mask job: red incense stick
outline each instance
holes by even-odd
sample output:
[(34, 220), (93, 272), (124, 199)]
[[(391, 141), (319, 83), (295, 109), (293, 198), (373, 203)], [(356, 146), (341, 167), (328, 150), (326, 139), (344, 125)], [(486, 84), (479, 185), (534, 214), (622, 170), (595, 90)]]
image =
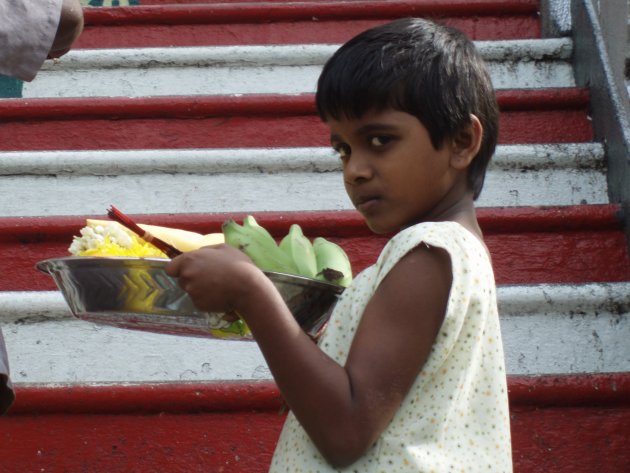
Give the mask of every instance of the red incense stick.
[(180, 250), (152, 235), (151, 233), (144, 230), (139, 226), (129, 217), (120, 211), (112, 205), (108, 210), (107, 214), (111, 219), (116, 221), (124, 226), (133, 232), (145, 241), (153, 245), (163, 252), (171, 258), (175, 257), (183, 253)]

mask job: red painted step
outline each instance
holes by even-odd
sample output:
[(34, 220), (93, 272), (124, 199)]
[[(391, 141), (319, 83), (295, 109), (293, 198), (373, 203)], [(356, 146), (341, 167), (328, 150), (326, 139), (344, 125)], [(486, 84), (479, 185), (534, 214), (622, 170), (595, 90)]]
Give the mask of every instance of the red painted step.
[[(73, 385), (52, 387), (18, 386), (16, 402), (7, 417), (0, 418), (0, 455), (3, 472), (46, 471), (88, 471), (92, 473), (140, 471), (147, 472), (266, 472), (284, 417), (280, 412), (281, 399), (275, 385), (268, 382), (160, 384), (98, 386)], [(544, 471), (559, 473), (617, 473), (629, 470), (630, 456), (627, 441), (630, 435), (630, 373), (528, 377), (508, 377), (515, 473), (537, 473)]]
[[(313, 94), (300, 95), (196, 96), (133, 98), (16, 99), (0, 100), (0, 116), (4, 118), (0, 130), (0, 150), (51, 150), (200, 148), (329, 146), (328, 132), (316, 115)], [(562, 88), (534, 90), (502, 90), (497, 92), (501, 113), (499, 143), (505, 144), (590, 142), (594, 138), (588, 110), (590, 95), (586, 89)]]
[(85, 10), (85, 29), (75, 46), (79, 48), (113, 48), (175, 46), (320, 43), (340, 44), (363, 30), (396, 18), (411, 16), (428, 17), (462, 30), (474, 40), (494, 40), (540, 38), (539, 4), (537, 0), (476, 0), (410, 0), (403, 2), (392, 2), (380, 0), (312, 1), (280, 2), (276, 1), (211, 3), (193, 2), (141, 2), (142, 6), (107, 8), (91, 8)]
[[(494, 262), (498, 284), (609, 282), (630, 281), (630, 264), (623, 227), (618, 218), (620, 207), (613, 204), (547, 208), (499, 208), (479, 209), (478, 214)], [(67, 249), (73, 237), (85, 223), (85, 217), (0, 218), (0, 251), (11, 263), (5, 267), (0, 283), (0, 290), (7, 291), (42, 290), (56, 290), (52, 278), (33, 269), (37, 261), (48, 258), (68, 256)], [(287, 233), (290, 223), (299, 223), (308, 237), (324, 236), (339, 243), (347, 251), (356, 272), (373, 263), (387, 240), (385, 236), (374, 235), (367, 228), (358, 213), (350, 211), (333, 211), (329, 212), (282, 212), (256, 213), (257, 220), (278, 238)], [(241, 220), (244, 214), (220, 214), (134, 215), (136, 221), (170, 226), (206, 233), (220, 231), (221, 224), (229, 217)]]

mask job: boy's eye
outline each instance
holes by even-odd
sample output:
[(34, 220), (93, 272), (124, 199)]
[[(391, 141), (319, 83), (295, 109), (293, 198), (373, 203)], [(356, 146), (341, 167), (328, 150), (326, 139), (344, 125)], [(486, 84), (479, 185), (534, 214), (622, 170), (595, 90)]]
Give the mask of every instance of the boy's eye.
[(374, 136), (370, 137), (370, 145), (374, 147), (378, 147), (383, 146), (389, 143), (392, 139), (391, 137), (385, 136)]
[(334, 146), (334, 150), (338, 153), (340, 158), (343, 159), (349, 156), (350, 154), (350, 149), (348, 145), (343, 144), (339, 144)]

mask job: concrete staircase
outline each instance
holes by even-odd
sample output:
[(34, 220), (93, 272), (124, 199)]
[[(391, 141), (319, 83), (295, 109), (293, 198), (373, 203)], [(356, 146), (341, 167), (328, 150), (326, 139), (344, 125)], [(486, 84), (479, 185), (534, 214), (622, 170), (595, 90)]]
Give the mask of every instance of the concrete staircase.
[(428, 16), (461, 28), (474, 39), (490, 66), (502, 113), (499, 146), (479, 203), (479, 216), (495, 265), (509, 381), (516, 472), (629, 472), (630, 368), (630, 265), (621, 205), (608, 199), (606, 143), (594, 140), (588, 89), (575, 86), (572, 37), (541, 38), (539, 1), (283, 1), (202, 3), (152, 0), (127, 8), (87, 8), (87, 27), (74, 52), (46, 65), (35, 81), (23, 85), (20, 98), (0, 99), (0, 249), (4, 255), (0, 283), (0, 314), (18, 397), (10, 415), (0, 420), (1, 471), (226, 471), (265, 472), (282, 422), (279, 396), (254, 342), (230, 342), (125, 331), (74, 320), (51, 279), (33, 269), (37, 260), (66, 255), (68, 245), (88, 216), (102, 218), (111, 203), (145, 223), (171, 225), (206, 233), (218, 230), (225, 218), (253, 214), (278, 237), (294, 222), (300, 223), (308, 236), (325, 235), (346, 248), (357, 272), (373, 262), (386, 240), (369, 233), (342, 190), (339, 164), (327, 145), (327, 136), (315, 113), (312, 94), (319, 69), (337, 45), (367, 27), (404, 15)]

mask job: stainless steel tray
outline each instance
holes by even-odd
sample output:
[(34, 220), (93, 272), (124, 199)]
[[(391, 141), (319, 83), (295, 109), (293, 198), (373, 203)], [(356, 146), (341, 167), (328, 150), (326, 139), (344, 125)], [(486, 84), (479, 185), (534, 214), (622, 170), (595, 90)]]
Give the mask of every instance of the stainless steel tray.
[[(50, 275), (58, 286), (75, 317), (94, 323), (128, 329), (170, 334), (228, 339), (252, 340), (252, 336), (247, 327), (235, 314), (223, 314), (203, 312), (195, 308), (190, 298), (164, 270), (168, 260), (155, 258), (106, 257), (77, 257), (71, 256), (44, 260), (36, 264), (37, 269)], [(311, 336), (315, 336), (327, 321), (339, 295), (344, 291), (342, 287), (313, 279), (280, 273), (265, 272), (279, 291), (300, 326)]]

